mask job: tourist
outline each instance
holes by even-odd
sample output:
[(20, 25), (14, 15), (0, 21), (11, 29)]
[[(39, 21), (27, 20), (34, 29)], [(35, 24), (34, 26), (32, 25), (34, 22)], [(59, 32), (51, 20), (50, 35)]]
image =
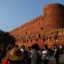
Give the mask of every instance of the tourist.
[(60, 52), (58, 46), (55, 45), (54, 48), (54, 55), (56, 63), (56, 64), (60, 64), (59, 60), (60, 56)]
[(10, 60), (8, 59), (4, 59), (2, 63), (3, 64), (11, 64)]
[(40, 62), (40, 61), (39, 58), (40, 60), (37, 50), (38, 52), (38, 48), (39, 48), (37, 44), (33, 44), (35, 45), (32, 45), (31, 56), (31, 64), (39, 64)]
[(45, 45), (42, 52), (42, 63), (45, 64), (49, 64), (49, 53), (47, 45)]

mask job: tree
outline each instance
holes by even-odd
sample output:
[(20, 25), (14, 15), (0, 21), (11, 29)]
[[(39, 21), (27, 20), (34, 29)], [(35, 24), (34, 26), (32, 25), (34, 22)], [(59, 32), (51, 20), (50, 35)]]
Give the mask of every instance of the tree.
[[(10, 48), (10, 46), (12, 46), (15, 45), (15, 41), (16, 41), (15, 38), (9, 34), (8, 32), (4, 32), (4, 31), (0, 30), (0, 60), (1, 60), (1, 58), (3, 58), (6, 54), (7, 49), (9, 49)], [(9, 46), (9, 45), (11, 45)], [(9, 48), (8, 48), (9, 47)]]

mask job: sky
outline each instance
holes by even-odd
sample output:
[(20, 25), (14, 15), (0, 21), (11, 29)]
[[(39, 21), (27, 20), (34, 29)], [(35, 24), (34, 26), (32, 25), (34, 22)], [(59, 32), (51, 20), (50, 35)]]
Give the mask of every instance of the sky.
[(43, 15), (43, 10), (44, 6), (45, 6), (52, 3), (59, 3), (64, 4), (64, 0), (0, 0), (0, 30), (2, 30), (8, 32), (18, 27), (19, 26), (20, 26), (25, 23), (41, 15), (42, 13)]

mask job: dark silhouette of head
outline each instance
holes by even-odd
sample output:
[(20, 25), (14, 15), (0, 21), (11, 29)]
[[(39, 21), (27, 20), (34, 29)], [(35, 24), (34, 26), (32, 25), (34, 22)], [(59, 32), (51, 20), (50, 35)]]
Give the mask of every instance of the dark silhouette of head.
[(37, 50), (39, 50), (39, 46), (37, 44), (33, 44), (31, 48)]

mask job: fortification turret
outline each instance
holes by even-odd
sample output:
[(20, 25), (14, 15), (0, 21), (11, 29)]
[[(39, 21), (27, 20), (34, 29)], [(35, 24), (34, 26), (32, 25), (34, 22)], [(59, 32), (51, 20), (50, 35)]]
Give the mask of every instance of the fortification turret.
[(44, 20), (45, 22), (45, 26), (47, 31), (50, 31), (61, 28), (64, 28), (64, 6), (60, 4), (48, 4), (50, 5), (45, 6), (44, 10), (45, 20)]

